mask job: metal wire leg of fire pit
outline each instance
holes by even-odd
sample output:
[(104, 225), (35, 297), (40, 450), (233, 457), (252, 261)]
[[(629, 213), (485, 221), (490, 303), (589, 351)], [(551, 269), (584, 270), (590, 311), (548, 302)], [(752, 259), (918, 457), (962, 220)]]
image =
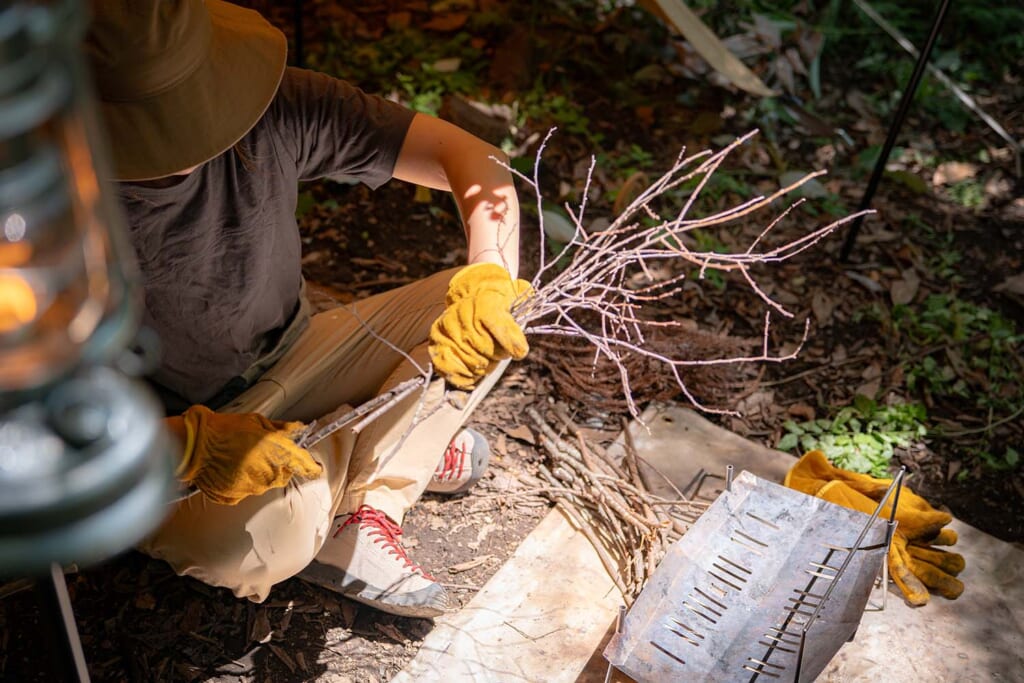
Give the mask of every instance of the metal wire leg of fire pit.
[(62, 681), (86, 683), (90, 680), (84, 655), (62, 567), (57, 562), (51, 565), (48, 577), (40, 577), (34, 587), (41, 612), (41, 620), (48, 632), (47, 640), (54, 656), (51, 664)]

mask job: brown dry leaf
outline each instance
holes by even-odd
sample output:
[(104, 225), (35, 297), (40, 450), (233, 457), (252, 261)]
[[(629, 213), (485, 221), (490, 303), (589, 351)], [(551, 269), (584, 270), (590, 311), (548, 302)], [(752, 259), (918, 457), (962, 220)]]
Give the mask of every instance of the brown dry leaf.
[(521, 425), (510, 429), (502, 430), (510, 437), (528, 443), (532, 445), (536, 445), (536, 441), (533, 432), (528, 427)]
[(1016, 275), (1008, 277), (1001, 283), (993, 287), (992, 291), (997, 292), (1006, 292), (1012, 294), (1024, 295), (1024, 272)]
[(860, 394), (873, 399), (878, 393), (881, 387), (882, 379), (882, 370), (881, 365), (877, 362), (872, 362), (861, 374), (861, 378), (866, 381), (855, 390), (855, 394)]
[(265, 643), (269, 642), (272, 637), (272, 628), (269, 619), (268, 610), (265, 608), (259, 608), (256, 613), (249, 635), (250, 642)]
[(784, 52), (785, 56), (792, 66), (794, 72), (807, 77), (808, 72), (806, 67), (801, 59), (799, 52), (794, 48), (789, 48)]
[(811, 307), (815, 317), (819, 325), (824, 326), (830, 322), (836, 303), (831, 297), (820, 291), (815, 291), (812, 296), (811, 301)]
[(947, 468), (947, 481), (952, 481), (954, 477), (958, 474), (962, 467), (961, 461), (957, 460), (953, 460), (948, 463)]
[(291, 673), (295, 673), (297, 667), (293, 659), (281, 648), (273, 644), (268, 644), (269, 648), (288, 669)]
[(772, 48), (777, 50), (781, 45), (781, 30), (778, 24), (769, 17), (764, 14), (753, 14), (754, 24), (752, 27), (754, 33)]
[(178, 624), (178, 629), (184, 633), (198, 631), (203, 621), (204, 609), (204, 605), (202, 601), (198, 600), (190, 600), (186, 606), (183, 614)]
[(791, 405), (786, 409), (789, 416), (802, 418), (805, 421), (810, 421), (814, 420), (816, 416), (815, 409), (808, 404), (802, 402)]
[(436, 60), (432, 65), (433, 70), (439, 73), (454, 73), (458, 71), (461, 66), (461, 58), (457, 57), (449, 57)]
[(861, 379), (870, 380), (881, 377), (882, 373), (881, 365), (877, 362), (873, 362), (864, 369), (861, 375)]
[(881, 378), (876, 378), (861, 385), (856, 389), (855, 393), (874, 399), (881, 388)]
[(461, 10), (472, 10), (476, 9), (476, 4), (475, 0), (438, 0), (430, 5), (430, 9), (433, 13), (440, 14)]
[(344, 600), (339, 603), (339, 610), (342, 616), (342, 626), (345, 628), (351, 628), (355, 621), (358, 609), (357, 604), (349, 600)]
[(742, 415), (753, 415), (774, 404), (775, 398), (775, 392), (769, 389), (767, 390), (758, 390), (741, 400), (735, 409)]
[(931, 181), (935, 185), (953, 184), (976, 176), (980, 169), (974, 164), (963, 162), (954, 161), (940, 164), (934, 173)]
[(375, 623), (374, 625), (376, 629), (396, 642), (400, 644), (405, 644), (408, 640), (401, 631), (398, 630), (394, 625), (383, 623)]
[(279, 636), (283, 635), (287, 630), (290, 624), (294, 611), (291, 609), (286, 609), (279, 624), (277, 631)]
[(137, 595), (134, 601), (134, 606), (139, 609), (152, 610), (156, 608), (156, 600), (152, 593), (146, 592)]
[(894, 281), (890, 287), (890, 294), (893, 304), (898, 305), (905, 305), (911, 303), (917, 294), (921, 283), (920, 278), (914, 269), (910, 268), (902, 271), (900, 279)]
[(498, 436), (493, 447), (495, 453), (500, 456), (503, 457), (508, 455), (507, 442), (507, 435), (502, 431)]
[(452, 32), (460, 29), (465, 25), (469, 18), (469, 14), (465, 12), (446, 14), (432, 18), (421, 25), (421, 29), (441, 32)]
[(792, 64), (783, 56), (778, 56), (774, 61), (774, 70), (777, 78), (785, 90), (790, 93), (795, 93), (796, 91), (794, 72)]
[(797, 36), (797, 40), (800, 51), (807, 62), (813, 62), (819, 55), (824, 44), (824, 34), (820, 32), (806, 27), (802, 27)]
[(389, 29), (393, 31), (399, 31), (407, 28), (411, 25), (412, 17), (411, 12), (405, 11), (390, 13), (386, 18), (386, 22)]

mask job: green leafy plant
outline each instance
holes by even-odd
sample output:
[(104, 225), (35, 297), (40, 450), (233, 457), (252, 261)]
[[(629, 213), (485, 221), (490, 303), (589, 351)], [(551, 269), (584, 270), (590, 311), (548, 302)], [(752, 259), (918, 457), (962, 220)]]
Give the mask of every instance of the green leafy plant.
[(529, 121), (534, 121), (534, 127), (542, 128), (551, 124), (568, 133), (581, 136), (595, 146), (600, 146), (603, 136), (592, 129), (590, 120), (583, 112), (583, 107), (565, 95), (549, 93), (539, 80), (532, 89), (524, 95), (519, 104), (520, 116), (516, 124), (522, 127)]
[(797, 449), (804, 451), (819, 449), (837, 466), (851, 471), (867, 473), (877, 477), (886, 476), (895, 448), (909, 446), (924, 439), (927, 434), (925, 423), (926, 413), (924, 406), (917, 403), (902, 403), (882, 407), (868, 397), (857, 395), (853, 405), (840, 409), (833, 417), (802, 422), (787, 421), (784, 425), (786, 432), (776, 445), (779, 450), (789, 451)]
[(1005, 450), (1001, 455), (997, 455), (987, 450), (980, 450), (976, 454), (982, 465), (986, 468), (997, 471), (1012, 471), (1018, 468), (1021, 464), (1021, 457), (1019, 452), (1012, 447), (1007, 446)]
[(434, 116), (438, 115), (442, 104), (444, 90), (439, 83), (426, 84), (420, 83), (413, 76), (402, 73), (396, 73), (395, 77), (404, 92), (404, 98), (408, 106), (415, 111)]
[[(1015, 410), (1024, 400), (1024, 388), (1020, 383), (1021, 366), (1019, 348), (1024, 339), (1024, 334), (1019, 333), (1013, 321), (988, 308), (943, 293), (930, 296), (919, 306), (899, 305), (893, 307), (892, 316), (895, 331), (905, 336), (916, 349), (909, 349), (906, 375), (908, 388), (924, 392), (933, 397), (973, 398), (978, 407), (1000, 411)], [(915, 350), (936, 347), (934, 351), (923, 354)]]
[(983, 208), (986, 203), (986, 197), (983, 184), (978, 179), (972, 178), (955, 183), (948, 188), (949, 196), (958, 204), (969, 209), (976, 209)]

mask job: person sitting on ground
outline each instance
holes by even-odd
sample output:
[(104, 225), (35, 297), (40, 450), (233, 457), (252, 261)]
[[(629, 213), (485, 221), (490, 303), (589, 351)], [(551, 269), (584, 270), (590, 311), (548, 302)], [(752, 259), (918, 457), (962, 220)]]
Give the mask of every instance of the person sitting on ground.
[[(161, 338), (162, 358), (151, 379), (168, 411), (167, 425), (183, 445), (179, 476), (190, 488), (140, 550), (168, 562), (175, 571), (256, 601), (264, 601), (273, 585), (296, 575), (393, 614), (433, 617), (446, 609), (446, 590), (410, 559), (400, 543), (402, 518), (425, 490), (459, 491), (478, 477), (486, 459), (486, 442), (462, 425), (512, 359), (526, 356), (528, 344), (509, 309), (530, 287), (518, 279), (519, 205), (502, 152), (448, 122), (412, 111), (324, 74), (286, 67), (286, 38), (257, 13), (220, 0), (94, 0), (86, 46), (110, 143), (116, 185), (138, 261), (144, 297), (143, 322)], [(300, 180), (348, 178), (376, 188), (392, 178), (453, 192), (466, 230), (468, 264), (354, 303), (310, 315), (301, 269), (301, 240), (294, 216)], [(434, 378), (357, 433), (347, 427), (305, 450), (294, 443), (307, 421), (326, 422), (418, 375), (433, 361)]]

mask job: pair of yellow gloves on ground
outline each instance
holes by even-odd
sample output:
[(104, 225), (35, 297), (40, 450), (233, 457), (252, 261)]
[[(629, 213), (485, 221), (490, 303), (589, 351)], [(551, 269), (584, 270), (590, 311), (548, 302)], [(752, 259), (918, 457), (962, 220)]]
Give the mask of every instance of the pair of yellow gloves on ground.
[[(238, 414), (217, 413), (197, 404), (181, 415), (166, 419), (166, 426), (185, 447), (177, 477), (184, 483), (196, 487), (215, 503), (234, 505), (244, 499), (287, 484), (293, 476), (316, 477), (323, 470), (307, 451), (296, 444), (295, 439), (304, 427), (303, 423), (275, 421), (254, 413)], [(505, 268), (495, 264), (483, 263), (468, 266), (457, 273), (450, 282), (446, 298), (446, 309), (431, 327), (429, 350), (436, 371), (456, 388), (469, 389), (505, 358), (523, 359), (529, 350), (523, 331), (510, 313), (514, 301), (532, 291), (528, 282), (514, 279)]]
[[(927, 604), (930, 590), (950, 599), (955, 599), (963, 592), (964, 584), (955, 577), (966, 567), (963, 556), (934, 547), (954, 545), (957, 540), (956, 532), (945, 527), (953, 520), (950, 514), (935, 509), (923, 498), (904, 486), (899, 495), (895, 517), (898, 522), (888, 555), (889, 573), (911, 605)], [(893, 480), (876, 478), (834, 467), (821, 451), (814, 450), (803, 455), (787, 474), (784, 483), (789, 488), (871, 515)], [(892, 509), (891, 497), (879, 516), (888, 519)]]

